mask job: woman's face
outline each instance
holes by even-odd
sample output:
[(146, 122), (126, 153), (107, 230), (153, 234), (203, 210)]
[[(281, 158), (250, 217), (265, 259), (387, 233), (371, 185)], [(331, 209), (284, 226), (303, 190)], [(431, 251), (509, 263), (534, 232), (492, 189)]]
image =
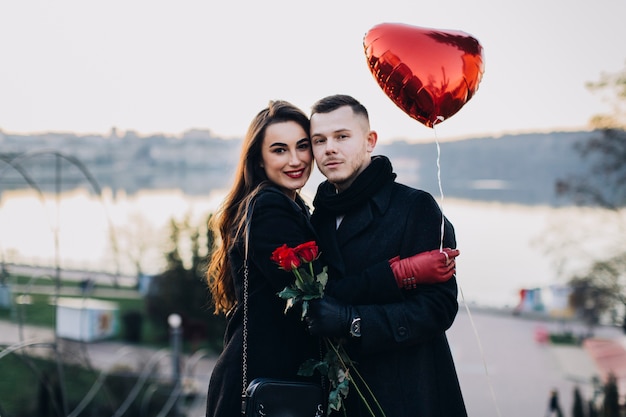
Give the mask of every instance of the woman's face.
[(266, 128), (262, 148), (262, 166), (269, 180), (279, 187), (291, 198), (295, 198), (296, 191), (302, 188), (310, 176), (312, 167), (313, 159), (310, 141), (308, 134), (298, 123), (290, 121), (271, 124)]

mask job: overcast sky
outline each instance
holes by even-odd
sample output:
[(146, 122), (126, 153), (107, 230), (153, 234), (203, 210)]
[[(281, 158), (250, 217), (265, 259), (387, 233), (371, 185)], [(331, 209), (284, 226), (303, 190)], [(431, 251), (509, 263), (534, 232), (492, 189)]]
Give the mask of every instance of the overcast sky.
[[(603, 72), (618, 72), (626, 63), (626, 0), (525, 0), (521, 1), (415, 0), (317, 0), (313, 1), (121, 0), (94, 1), (76, 0), (0, 0), (0, 129), (6, 133), (33, 133), (51, 130), (106, 134), (114, 125), (119, 131), (133, 130), (142, 135), (162, 133), (177, 135), (191, 128), (209, 129), (221, 137), (242, 137), (251, 118), (271, 99), (287, 99), (308, 112), (313, 101), (328, 94), (348, 93), (362, 101), (370, 109), (372, 124), (383, 141), (394, 138), (429, 140), (532, 131), (585, 129), (591, 115), (608, 111), (608, 105), (585, 88), (585, 82), (597, 80)], [(485, 74), (476, 95), (455, 115), (431, 130), (408, 116), (385, 95), (368, 70), (363, 49), (363, 37), (370, 28), (386, 21), (437, 29), (463, 31), (475, 37), (484, 48)]]

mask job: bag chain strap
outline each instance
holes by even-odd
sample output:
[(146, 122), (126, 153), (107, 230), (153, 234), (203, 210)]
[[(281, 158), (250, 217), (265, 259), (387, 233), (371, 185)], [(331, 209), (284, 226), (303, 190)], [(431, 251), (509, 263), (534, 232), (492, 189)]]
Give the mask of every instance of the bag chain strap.
[(247, 382), (247, 345), (248, 333), (247, 329), (248, 323), (248, 299), (249, 285), (248, 248), (248, 244), (250, 225), (250, 208), (248, 208), (245, 232), (244, 251), (244, 270), (243, 293), (243, 344), (242, 367), (243, 365), (242, 374), (242, 379), (243, 383), (242, 396), (245, 396), (246, 392)]
[[(248, 384), (247, 369), (247, 345), (248, 333), (247, 329), (248, 323), (248, 304), (249, 282), (248, 251), (249, 242), (250, 220), (251, 211), (249, 206), (247, 214), (247, 218), (245, 231), (244, 250), (244, 270), (243, 293), (243, 340), (242, 347), (243, 351), (242, 356), (242, 398), (246, 398), (246, 388)], [(323, 416), (324, 414), (321, 404), (316, 412), (316, 416)], [(321, 338), (318, 342), (320, 358), (323, 358)], [(325, 384), (324, 377), (321, 375), (321, 386), (324, 391)]]

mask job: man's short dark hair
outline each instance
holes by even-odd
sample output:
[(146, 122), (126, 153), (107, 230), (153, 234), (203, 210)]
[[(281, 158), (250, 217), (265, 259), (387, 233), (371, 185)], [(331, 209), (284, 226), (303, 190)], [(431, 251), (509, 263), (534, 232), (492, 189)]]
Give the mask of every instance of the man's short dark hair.
[(328, 113), (344, 106), (349, 106), (355, 114), (360, 114), (369, 120), (368, 110), (357, 100), (351, 96), (347, 95), (338, 94), (325, 97), (317, 101), (312, 107), (311, 116), (316, 113)]

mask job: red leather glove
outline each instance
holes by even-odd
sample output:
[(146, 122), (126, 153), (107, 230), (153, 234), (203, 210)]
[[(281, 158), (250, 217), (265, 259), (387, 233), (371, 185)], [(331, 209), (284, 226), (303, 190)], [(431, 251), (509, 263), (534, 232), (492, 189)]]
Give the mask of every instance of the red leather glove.
[(442, 253), (439, 249), (420, 253), (407, 258), (401, 259), (398, 257), (392, 258), (389, 262), (399, 288), (402, 289), (412, 289), (416, 288), (417, 284), (433, 284), (447, 281), (454, 275), (456, 263), (455, 258), (461, 253), (456, 249), (445, 248)]

